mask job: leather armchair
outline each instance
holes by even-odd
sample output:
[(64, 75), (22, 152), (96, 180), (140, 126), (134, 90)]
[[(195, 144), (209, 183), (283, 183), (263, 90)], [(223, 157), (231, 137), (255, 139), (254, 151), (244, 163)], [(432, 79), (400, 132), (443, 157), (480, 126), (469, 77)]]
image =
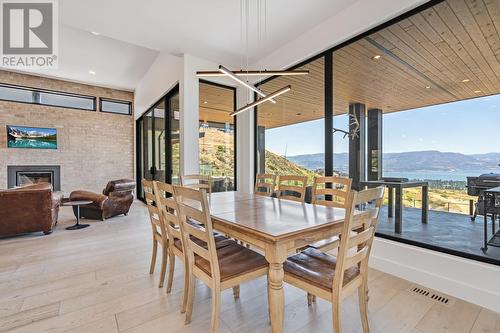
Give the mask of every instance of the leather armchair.
[(0, 190), (0, 236), (8, 236), (25, 233), (42, 231), (46, 234), (50, 234), (57, 221), (59, 209), (63, 196), (61, 192), (53, 192), (52, 187), (49, 183), (40, 183), (17, 188), (5, 190)]
[[(136, 184), (133, 180), (127, 179), (122, 179), (109, 182), (101, 194), (89, 191), (79, 190), (71, 192), (70, 197), (71, 201), (85, 200), (92, 201), (92, 204), (80, 206), (80, 217), (91, 219), (99, 219), (103, 221), (108, 218), (121, 214), (127, 214), (134, 199), (133, 191), (134, 191)], [(73, 207), (75, 218), (77, 214), (76, 207)]]

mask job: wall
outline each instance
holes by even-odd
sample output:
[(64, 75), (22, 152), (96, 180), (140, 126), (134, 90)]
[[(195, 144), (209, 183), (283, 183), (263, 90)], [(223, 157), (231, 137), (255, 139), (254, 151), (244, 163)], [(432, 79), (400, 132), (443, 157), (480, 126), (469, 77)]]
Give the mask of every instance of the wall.
[[(61, 165), (61, 189), (66, 195), (76, 189), (86, 189), (100, 192), (109, 180), (134, 177), (134, 125), (133, 116), (122, 115), (11, 102), (0, 101), (0, 188), (7, 188), (7, 165)], [(0, 82), (38, 88), (77, 93), (99, 97), (105, 97), (123, 100), (133, 101), (133, 93), (124, 91), (109, 89), (35, 76), (4, 71), (0, 71)], [(57, 127), (58, 143), (58, 150), (28, 149), (7, 148), (6, 125), (21, 125), (37, 127)]]

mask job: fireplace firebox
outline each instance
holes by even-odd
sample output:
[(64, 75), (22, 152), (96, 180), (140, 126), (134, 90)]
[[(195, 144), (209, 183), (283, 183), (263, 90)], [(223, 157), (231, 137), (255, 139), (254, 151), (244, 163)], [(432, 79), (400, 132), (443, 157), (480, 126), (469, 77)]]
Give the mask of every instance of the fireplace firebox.
[(44, 182), (51, 183), (55, 191), (60, 191), (60, 166), (34, 166), (30, 165), (28, 166), (7, 166), (8, 180), (8, 187), (11, 188), (19, 186), (22, 186)]

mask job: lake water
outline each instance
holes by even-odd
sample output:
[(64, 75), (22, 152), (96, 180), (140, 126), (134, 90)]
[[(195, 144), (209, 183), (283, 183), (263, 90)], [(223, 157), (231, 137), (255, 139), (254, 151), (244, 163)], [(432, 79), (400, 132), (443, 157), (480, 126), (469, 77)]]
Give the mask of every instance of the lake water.
[(433, 180), (465, 181), (466, 181), (468, 176), (478, 176), (485, 173), (500, 173), (500, 166), (498, 170), (473, 170), (465, 171), (461, 170), (453, 171), (433, 171), (395, 172), (383, 172), (384, 177), (401, 177), (410, 179), (417, 179), (422, 180), (426, 179)]
[(18, 139), (14, 140), (9, 140), (8, 143), (8, 147), (11, 148), (28, 148), (49, 149), (57, 149), (57, 142), (55, 141), (46, 141), (31, 139)]

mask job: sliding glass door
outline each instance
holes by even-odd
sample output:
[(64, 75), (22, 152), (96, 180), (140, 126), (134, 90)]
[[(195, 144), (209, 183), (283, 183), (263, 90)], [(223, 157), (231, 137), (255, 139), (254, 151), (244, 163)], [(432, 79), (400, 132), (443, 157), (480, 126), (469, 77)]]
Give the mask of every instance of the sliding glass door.
[[(153, 180), (177, 184), (179, 176), (179, 101), (178, 86), (164, 96), (142, 116), (137, 121), (137, 181), (139, 185), (142, 179)], [(142, 186), (139, 186), (138, 197), (143, 199)]]

